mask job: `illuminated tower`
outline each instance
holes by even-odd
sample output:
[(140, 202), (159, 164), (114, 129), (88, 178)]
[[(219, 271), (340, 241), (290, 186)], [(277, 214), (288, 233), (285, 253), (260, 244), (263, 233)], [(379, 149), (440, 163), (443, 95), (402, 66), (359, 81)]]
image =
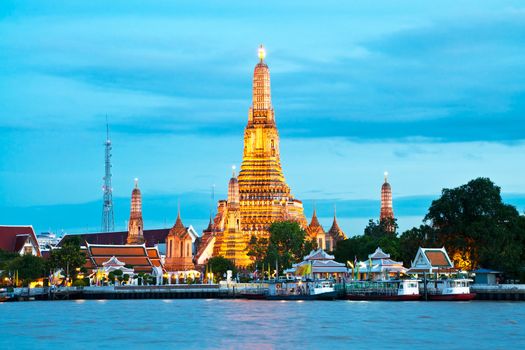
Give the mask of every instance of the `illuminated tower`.
[(109, 127), (106, 122), (107, 136), (105, 143), (105, 175), (103, 178), (104, 182), (103, 189), (103, 206), (102, 217), (101, 232), (110, 232), (114, 231), (114, 216), (112, 199), (111, 164), (111, 152), (112, 148), (111, 141), (109, 135)]
[(247, 240), (241, 229), (241, 213), (240, 202), (239, 183), (235, 173), (234, 166), (232, 177), (229, 182), (228, 191), (228, 197), (226, 205), (223, 226), (223, 230), (217, 235), (214, 255), (217, 256), (219, 255), (231, 260), (235, 263), (236, 266), (247, 267), (251, 262), (247, 255), (246, 246)]
[[(388, 172), (384, 172), (384, 182), (381, 188), (381, 204), (380, 217), (380, 221), (389, 220), (394, 220), (394, 215), (392, 203), (392, 193), (390, 184), (388, 182)], [(394, 227), (390, 225), (389, 224), (388, 231), (393, 231)]]
[(138, 186), (138, 179), (135, 179), (135, 187), (132, 192), (131, 200), (131, 204), (130, 217), (128, 225), (128, 231), (127, 244), (140, 244), (144, 243), (143, 230), (142, 207), (141, 192)]
[(241, 226), (243, 233), (249, 237), (250, 235), (267, 236), (269, 227), (274, 221), (289, 220), (294, 220), (300, 223), (305, 228), (307, 224), (303, 212), (303, 207), (301, 202), (293, 197), (283, 175), (280, 161), (279, 142), (279, 137), (276, 125), (274, 112), (271, 101), (270, 78), (269, 68), (264, 60), (266, 54), (262, 44), (259, 49), (259, 61), (254, 70), (253, 81), (253, 94), (252, 105), (249, 110), (248, 121), (244, 135), (244, 146), (243, 159), (238, 179), (240, 202)]

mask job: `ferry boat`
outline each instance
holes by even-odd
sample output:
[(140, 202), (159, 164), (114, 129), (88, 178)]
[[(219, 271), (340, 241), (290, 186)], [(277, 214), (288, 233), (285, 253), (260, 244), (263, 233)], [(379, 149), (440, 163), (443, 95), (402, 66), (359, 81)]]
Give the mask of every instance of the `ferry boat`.
[(264, 295), (264, 299), (269, 300), (336, 300), (338, 293), (335, 287), (334, 282), (330, 281), (313, 281), (307, 282), (299, 281), (287, 282), (280, 282), (269, 284), (268, 293)]
[(378, 281), (357, 281), (349, 283), (345, 287), (345, 299), (350, 300), (368, 300), (391, 301), (411, 301), (420, 299), (418, 280), (380, 280)]
[[(447, 278), (449, 279), (437, 280), (428, 280), (426, 286), (426, 299), (432, 301), (467, 301), (475, 299), (476, 293), (470, 292), (470, 283), (473, 280), (466, 278)], [(424, 285), (423, 288), (423, 296), (421, 297), (425, 298), (424, 291)]]

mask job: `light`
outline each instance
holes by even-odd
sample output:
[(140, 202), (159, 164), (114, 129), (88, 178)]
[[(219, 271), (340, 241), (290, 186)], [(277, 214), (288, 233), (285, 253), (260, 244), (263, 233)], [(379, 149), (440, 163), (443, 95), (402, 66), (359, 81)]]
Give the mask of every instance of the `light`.
[(388, 172), (386, 170), (384, 173), (385, 178), (386, 177), (388, 176)]
[(258, 56), (261, 61), (263, 61), (265, 59), (266, 55), (266, 51), (262, 44), (261, 44), (258, 50)]

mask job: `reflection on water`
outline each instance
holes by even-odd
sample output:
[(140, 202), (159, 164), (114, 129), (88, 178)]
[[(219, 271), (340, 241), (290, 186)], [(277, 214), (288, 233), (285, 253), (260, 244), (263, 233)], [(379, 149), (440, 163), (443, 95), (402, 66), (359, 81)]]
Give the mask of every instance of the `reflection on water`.
[(525, 348), (525, 303), (485, 302), (450, 303), (337, 301), (333, 302), (287, 302), (207, 299), (203, 300), (131, 300), (0, 303), (0, 349), (65, 348), (69, 349), (136, 348), (162, 348), (192, 349), (215, 348), (242, 349), (292, 349), (296, 348), (317, 349), (376, 349), (380, 347), (391, 349), (497, 349)]

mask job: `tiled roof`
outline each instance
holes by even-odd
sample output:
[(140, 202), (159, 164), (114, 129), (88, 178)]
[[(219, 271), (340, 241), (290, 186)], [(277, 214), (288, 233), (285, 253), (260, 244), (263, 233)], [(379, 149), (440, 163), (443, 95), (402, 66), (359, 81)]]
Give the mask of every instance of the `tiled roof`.
[(450, 264), (444, 252), (440, 250), (429, 250), (425, 251), (425, 254), (429, 260), (432, 266), (441, 267), (450, 267)]
[(19, 252), (29, 237), (31, 237), (36, 246), (37, 251), (39, 256), (41, 255), (37, 239), (32, 226), (0, 226), (0, 249), (11, 252)]
[(372, 259), (386, 259), (390, 258), (390, 255), (383, 252), (381, 248), (379, 247), (377, 247), (377, 248), (373, 254), (368, 255), (369, 258)]
[[(128, 231), (121, 231), (117, 232), (87, 233), (69, 234), (64, 236), (57, 246), (61, 246), (68, 237), (79, 236), (82, 244), (86, 242), (90, 244), (122, 245), (127, 243)], [(164, 229), (157, 229), (145, 230), (143, 231), (144, 241), (147, 247), (153, 247), (157, 244), (161, 243), (165, 243), (166, 237), (170, 230), (166, 228)]]

